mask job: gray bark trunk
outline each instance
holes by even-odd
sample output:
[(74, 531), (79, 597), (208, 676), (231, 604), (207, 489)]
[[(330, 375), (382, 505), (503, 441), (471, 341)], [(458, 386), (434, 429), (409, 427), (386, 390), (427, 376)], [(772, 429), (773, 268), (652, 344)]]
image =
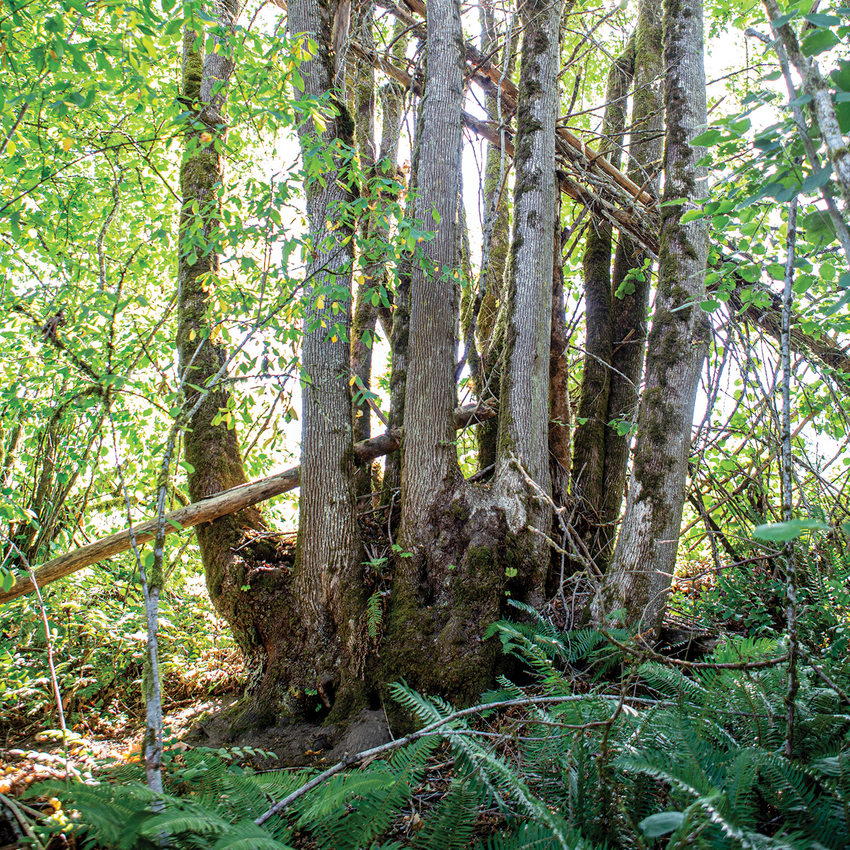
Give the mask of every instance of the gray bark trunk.
[[(391, 354), (390, 399), (389, 424), (391, 428), (403, 426), (408, 357), (409, 327), (410, 264), (408, 258), (403, 258), (399, 265), (397, 290), (394, 294), (394, 302), (389, 331)], [(382, 100), (384, 111), (384, 120), (381, 144), (381, 162), (397, 162), (399, 137), (400, 133), (405, 90), (400, 83), (391, 80), (382, 87)], [(401, 462), (399, 453), (395, 452), (386, 458), (381, 499), (382, 503), (389, 504), (396, 502), (401, 483)], [(398, 21), (393, 33), (394, 42), (393, 55), (400, 61), (404, 57), (408, 40), (405, 26)], [(398, 179), (402, 179), (397, 169), (395, 175)], [(381, 319), (386, 323), (387, 316)]]
[[(498, 320), (500, 307), (504, 302), (504, 291), (510, 248), (510, 214), (506, 184), (513, 163), (504, 146), (511, 112), (503, 102), (502, 91), (500, 86), (495, 93), (488, 93), (485, 102), (486, 113), (499, 123), (500, 144), (487, 143), (483, 186), (484, 222), (481, 271), (473, 334), (477, 338), (468, 342), (470, 366), (479, 400), (491, 399), (498, 402), (500, 380), (499, 365), (503, 335)], [(494, 420), (478, 426), (479, 471), (496, 464), (498, 422)], [(481, 7), (482, 53), (489, 56), (497, 47), (498, 32), (492, 2), (485, 2)], [(506, 80), (512, 77), (515, 65), (514, 33), (508, 30), (505, 34), (505, 50), (502, 62), (502, 75)]]
[[(354, 397), (353, 412), (353, 441), (367, 440), (371, 435), (371, 409), (365, 394), (371, 390), (373, 341), (376, 329), (378, 310), (371, 297), (375, 287), (380, 281), (375, 279), (376, 265), (367, 247), (358, 257), (359, 276), (351, 332), (351, 375), (356, 381), (352, 388)], [(354, 117), (354, 140), (361, 170), (362, 191), (369, 193), (369, 182), (374, 175), (376, 160), (374, 142), (375, 80), (373, 66), (355, 53), (349, 56), (351, 82), (351, 107)], [(371, 0), (365, 0), (351, 10), (354, 18), (351, 28), (359, 44), (369, 51), (374, 51), (373, 26), (373, 8)], [(365, 468), (357, 471), (355, 483), (357, 495), (369, 494), (371, 488), (371, 469)], [(361, 245), (366, 246), (372, 233), (372, 218), (364, 215), (360, 228)]]
[(603, 591), (593, 604), (595, 619), (603, 621), (606, 615), (625, 608), (626, 623), (640, 631), (656, 632), (661, 623), (676, 562), (695, 397), (700, 372), (707, 349), (709, 326), (699, 303), (704, 299), (708, 235), (705, 220), (682, 223), (683, 213), (707, 195), (706, 170), (696, 164), (702, 152), (690, 143), (706, 124), (702, 0), (669, 0), (664, 9), (667, 130), (665, 156), (665, 201), (686, 197), (685, 203), (665, 206), (661, 236), (659, 285), (648, 350), (646, 386), (640, 405), (634, 464), (624, 522)]
[[(611, 271), (612, 229), (608, 221), (593, 221), (586, 238), (583, 260), (586, 336), (581, 388), (574, 445), (572, 479), (577, 512), (577, 529), (586, 549), (594, 560), (604, 547), (602, 540), (606, 534), (603, 524), (604, 476), (609, 399), (612, 377), (610, 366), (613, 354), (613, 299)], [(621, 161), (626, 119), (626, 102), (634, 70), (635, 56), (633, 41), (610, 68), (607, 85), (607, 103), (599, 151), (618, 169)]]
[(459, 471), (450, 415), (456, 391), (454, 372), (457, 353), (456, 196), (460, 166), (463, 43), (456, 0), (434, 0), (428, 7), (428, 65), (422, 109), (418, 169), (417, 217), (436, 229), (436, 238), (423, 244), (423, 259), (413, 259), (409, 360), (403, 453), (401, 542), (411, 555), (397, 560), (387, 639), (381, 651), (382, 681), (404, 674), (417, 687), (467, 702), (492, 681), (498, 654), (497, 644), (482, 637), (488, 625), (504, 614), (505, 594), (534, 603), (542, 598), (548, 551), (538, 532), (548, 533), (548, 375), (552, 284), (552, 240), (555, 204), (554, 137), (557, 97), (558, 17), (556, 8), (528, 2), (524, 11), (523, 84), (518, 113), (516, 226), (513, 244), (496, 480), (491, 486), (465, 483)]
[[(304, 158), (310, 157), (316, 145), (334, 152), (336, 170), (305, 183), (311, 247), (304, 291), (306, 303), (302, 357), (303, 392), (302, 399), (301, 488), (295, 581), (301, 621), (307, 632), (308, 651), (317, 683), (347, 681), (346, 670), (357, 653), (359, 611), (362, 605), (361, 548), (356, 512), (351, 404), (348, 379), (351, 319), (351, 280), (353, 237), (351, 229), (339, 224), (337, 208), (351, 200), (350, 179), (339, 162), (343, 148), (352, 144), (352, 123), (344, 104), (334, 99), (335, 115), (328, 115), (323, 130), (310, 119), (299, 130)], [(318, 53), (301, 67), (306, 95), (319, 98), (333, 91), (334, 67), (330, 53), (332, 16), (337, 4), (328, 5), (315, 0), (295, 0), (289, 4), (288, 25), (291, 35), (306, 34), (318, 45)], [(336, 218), (338, 226), (331, 232), (327, 222)]]
[(549, 462), (553, 503), (558, 507), (566, 506), (569, 496), (571, 453), (571, 417), (569, 383), (569, 363), (567, 357), (568, 340), (566, 324), (563, 268), (560, 248), (561, 234), (559, 197), (556, 196), (552, 252), (553, 275), (549, 356), (549, 425), (548, 438)]
[[(528, 478), (540, 492), (529, 492), (528, 498), (519, 500), (525, 509), (508, 524), (516, 534), (520, 527), (531, 526), (548, 534), (552, 513), (539, 494), (551, 495), (551, 484), (548, 456), (549, 386), (549, 362), (553, 271), (552, 258), (556, 200), (555, 163), (555, 125), (558, 109), (559, 26), (561, 4), (527, 0), (519, 7), (524, 31), (518, 111), (515, 162), (514, 227), (507, 296), (508, 312), (501, 393), (497, 466), (497, 485), (512, 493), (522, 493), (529, 488)], [(548, 544), (542, 536), (533, 536), (527, 539), (527, 559), (539, 572), (528, 579), (539, 588), (548, 558)]]
[[(638, 404), (638, 390), (643, 370), (651, 273), (646, 252), (621, 232), (615, 256), (612, 286), (612, 350), (610, 383), (606, 422), (621, 422), (620, 431), (615, 427), (606, 427), (598, 561), (601, 569), (605, 570), (610, 560), (625, 490), (632, 434), (628, 427), (635, 420)], [(643, 0), (639, 4), (635, 48), (634, 93), (630, 136), (628, 176), (652, 196), (657, 198), (664, 140), (664, 108), (662, 85), (664, 70), (662, 56), (662, 13), (660, 0)], [(632, 292), (615, 296), (631, 270), (640, 270), (646, 263), (647, 269), (634, 277)]]
[(458, 4), (453, 0), (437, 0), (429, 6), (427, 25), (427, 73), (421, 109), (421, 132), (418, 142), (417, 196), (414, 215), (427, 228), (435, 227), (435, 239), (422, 244), (422, 256), (413, 260), (411, 280), (409, 359), (404, 417), (405, 434), (402, 466), (403, 535), (412, 548), (427, 537), (431, 510), (457, 482), (459, 475), (451, 416), (457, 401), (454, 372), (457, 350), (456, 334), (458, 299), (456, 269), (457, 221), (457, 191), (461, 154), (461, 114), (463, 91), (461, 47), (463, 43)]

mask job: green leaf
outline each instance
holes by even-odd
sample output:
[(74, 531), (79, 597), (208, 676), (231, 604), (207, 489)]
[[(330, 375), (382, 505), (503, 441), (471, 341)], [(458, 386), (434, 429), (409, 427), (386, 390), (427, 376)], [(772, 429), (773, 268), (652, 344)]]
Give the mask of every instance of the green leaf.
[(802, 227), (806, 235), (807, 240), (817, 247), (831, 243), (835, 239), (836, 235), (834, 226), (828, 214), (820, 210), (816, 210), (803, 216), (801, 221)]
[(819, 520), (797, 518), (786, 522), (762, 524), (756, 527), (753, 532), (754, 536), (770, 542), (787, 542), (796, 538), (807, 531), (826, 531), (832, 528), (829, 524)]
[(646, 836), (650, 838), (656, 838), (670, 833), (681, 827), (686, 816), (681, 812), (670, 811), (655, 814), (648, 817), (641, 821), (639, 825)]
[(696, 146), (707, 147), (713, 146), (723, 140), (723, 134), (717, 129), (712, 128), (695, 137), (692, 141), (692, 145)]
[(801, 50), (805, 56), (810, 56), (817, 55), (833, 47), (840, 42), (838, 38), (830, 29), (818, 29), (806, 36), (801, 45)]
[(771, 25), (775, 28), (783, 26), (799, 16), (799, 11), (796, 10), (782, 15), (771, 21)]
[(805, 178), (802, 184), (802, 191), (807, 194), (812, 192), (816, 189), (819, 189), (827, 183), (832, 173), (832, 167), (831, 164), (826, 167), (814, 172)]
[(804, 19), (817, 27), (828, 27), (838, 25), (842, 22), (838, 16), (821, 13), (812, 13), (804, 15)]

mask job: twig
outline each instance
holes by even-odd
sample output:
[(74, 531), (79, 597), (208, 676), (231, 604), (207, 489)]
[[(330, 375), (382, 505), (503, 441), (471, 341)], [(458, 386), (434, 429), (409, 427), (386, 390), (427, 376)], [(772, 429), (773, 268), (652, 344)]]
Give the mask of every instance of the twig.
[(26, 556), (10, 537), (5, 539), (21, 560), (25, 567), (30, 577), (36, 597), (45, 633), (49, 673), (56, 703), (59, 726), (62, 733), (66, 779), (70, 771), (67, 744), (67, 729), (62, 701), (61, 692), (55, 668), (53, 643), (46, 611), (41, 591), (38, 585), (34, 569)]
[[(791, 431), (791, 409), (790, 388), (792, 371), (790, 352), (790, 329), (792, 308), (798, 198), (795, 194), (789, 207), (787, 223), (786, 252), (781, 330), (782, 392), (782, 420), (781, 424), (782, 446), (782, 518), (785, 523), (792, 520), (792, 477), (793, 469)], [(789, 760), (793, 757), (795, 702), (799, 685), (796, 661), (798, 649), (796, 575), (796, 564), (793, 539), (785, 543), (786, 573), (786, 617), (789, 646), (788, 682), (785, 696), (786, 716), (785, 755)]]
[(38, 838), (31, 828), (21, 809), (21, 805), (18, 802), (3, 794), (0, 794), (0, 802), (10, 810), (24, 831), (29, 839), (33, 842), (35, 847), (43, 849), (45, 846)]
[[(520, 698), (509, 700), (480, 704), (456, 711), (427, 725), (421, 729), (402, 738), (365, 750), (353, 755), (346, 754), (341, 760), (273, 805), (265, 812), (254, 820), (254, 824), (261, 825), (274, 815), (280, 813), (298, 799), (306, 794), (346, 768), (358, 763), (397, 749), (428, 735), (445, 734), (436, 731), (446, 724), (461, 718), (493, 709), (546, 704), (559, 704), (589, 699), (587, 694), (577, 695)], [(621, 701), (621, 696), (596, 695), (597, 699)]]

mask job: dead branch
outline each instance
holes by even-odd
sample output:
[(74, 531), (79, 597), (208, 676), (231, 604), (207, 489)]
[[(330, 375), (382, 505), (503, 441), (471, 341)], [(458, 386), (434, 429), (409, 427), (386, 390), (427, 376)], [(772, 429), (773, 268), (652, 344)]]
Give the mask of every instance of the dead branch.
[[(294, 467), (278, 474), (217, 493), (165, 515), (166, 534), (188, 529), (233, 513), (296, 488), (300, 482), (300, 467)], [(154, 518), (135, 526), (132, 531), (125, 529), (52, 559), (34, 572), (39, 588), (91, 565), (126, 551), (131, 547), (131, 536), (141, 545), (154, 539), (158, 523)], [(402, 434), (400, 428), (354, 445), (355, 460), (361, 465), (399, 449)], [(455, 411), (455, 428), (462, 429), (472, 424), (492, 418), (497, 414), (495, 408), (485, 405), (467, 405)], [(31, 579), (21, 577), (10, 590), (0, 593), (0, 605), (33, 591), (35, 587)]]

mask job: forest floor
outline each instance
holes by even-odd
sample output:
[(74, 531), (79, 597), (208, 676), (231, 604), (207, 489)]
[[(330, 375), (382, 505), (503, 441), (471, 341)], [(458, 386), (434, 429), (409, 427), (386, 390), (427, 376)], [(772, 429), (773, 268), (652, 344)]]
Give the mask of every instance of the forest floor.
[[(316, 723), (286, 723), (243, 733), (235, 738), (230, 734), (231, 710), (238, 702), (237, 694), (229, 693), (175, 706), (165, 714), (164, 725), (167, 739), (178, 748), (188, 746), (241, 751), (248, 757), (244, 760), (261, 769), (300, 766), (332, 765), (347, 753), (356, 753), (389, 741), (392, 737), (384, 711), (365, 710), (345, 727)], [(51, 778), (63, 778), (66, 774), (66, 750), (58, 733), (39, 731), (34, 727), (8, 727), (3, 730), (0, 748), (0, 793), (17, 797), (32, 783)], [(142, 732), (137, 718), (112, 721), (104, 717), (91, 722), (77, 724), (68, 736), (67, 761), (71, 772), (84, 778), (90, 778), (100, 765), (141, 760)]]
[[(66, 749), (57, 731), (38, 731), (43, 725), (24, 726), (17, 724), (3, 729), (0, 750), (0, 794), (18, 795), (31, 783), (45, 779), (64, 777), (66, 772)], [(137, 718), (116, 717), (112, 719), (107, 715), (96, 719), (90, 718), (75, 725), (68, 733), (67, 758), (71, 771), (84, 776), (93, 772), (99, 765), (110, 761), (114, 763), (127, 762), (139, 759), (143, 730)], [(181, 740), (188, 737), (201, 719), (225, 711), (236, 702), (235, 694), (226, 694), (173, 707), (165, 716), (165, 725), (171, 738)]]

